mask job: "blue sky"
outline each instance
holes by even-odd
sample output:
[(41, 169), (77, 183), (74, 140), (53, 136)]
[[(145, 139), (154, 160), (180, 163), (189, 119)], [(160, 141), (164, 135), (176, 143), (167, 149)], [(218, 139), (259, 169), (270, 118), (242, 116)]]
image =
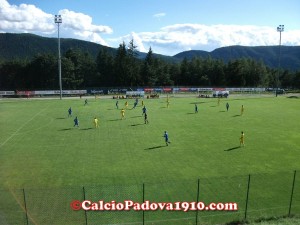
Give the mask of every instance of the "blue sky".
[(57, 37), (57, 26), (53, 23), (55, 14), (61, 14), (63, 19), (60, 29), (61, 37), (86, 40), (113, 47), (117, 47), (123, 40), (126, 44), (133, 38), (140, 51), (148, 52), (150, 46), (155, 53), (171, 55), (187, 50), (202, 50), (211, 51), (219, 47), (234, 45), (256, 46), (265, 45), (279, 45), (279, 34), (275, 28), (280, 24), (285, 24), (285, 30), (282, 34), (282, 45), (300, 45), (300, 0), (253, 0), (249, 1), (235, 0), (118, 0), (22, 0), (0, 0), (0, 32), (25, 33), (32, 33), (48, 37)]

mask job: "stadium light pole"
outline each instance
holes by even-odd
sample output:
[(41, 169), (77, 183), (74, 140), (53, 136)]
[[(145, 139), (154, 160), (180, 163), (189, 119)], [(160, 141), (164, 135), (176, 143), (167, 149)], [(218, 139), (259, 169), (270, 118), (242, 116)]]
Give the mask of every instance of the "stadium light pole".
[(281, 34), (284, 30), (284, 25), (279, 25), (277, 28), (277, 33), (278, 31), (280, 35), (279, 44), (279, 49), (278, 64), (278, 73), (276, 83), (276, 95), (277, 97), (277, 93), (279, 84), (279, 75), (281, 64)]
[(62, 86), (61, 69), (61, 59), (60, 46), (60, 42), (59, 29), (61, 22), (62, 24), (62, 19), (61, 15), (55, 15), (55, 23), (57, 24), (58, 28), (58, 63), (59, 79), (60, 95), (60, 99), (62, 99)]

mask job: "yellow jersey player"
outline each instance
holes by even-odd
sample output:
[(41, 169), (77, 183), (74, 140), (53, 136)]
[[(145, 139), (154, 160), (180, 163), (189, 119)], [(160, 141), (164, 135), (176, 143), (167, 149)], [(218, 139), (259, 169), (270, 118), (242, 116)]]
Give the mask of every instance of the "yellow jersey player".
[(241, 115), (243, 115), (244, 111), (244, 106), (242, 104), (241, 111)]
[(122, 109), (121, 112), (121, 119), (124, 119), (125, 117), (125, 109)]
[(128, 108), (128, 102), (126, 100), (125, 104), (125, 108)]
[(167, 94), (167, 108), (169, 108), (170, 101), (169, 100), (169, 96)]
[(94, 124), (95, 128), (98, 128), (99, 126), (99, 121), (95, 116), (94, 120)]
[(245, 136), (243, 131), (241, 132), (240, 141), (240, 147), (243, 146), (245, 146)]

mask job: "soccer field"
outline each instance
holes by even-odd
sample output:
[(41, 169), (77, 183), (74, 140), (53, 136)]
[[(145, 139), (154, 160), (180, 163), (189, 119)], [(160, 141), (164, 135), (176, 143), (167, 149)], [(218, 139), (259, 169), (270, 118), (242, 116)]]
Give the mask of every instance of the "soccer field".
[[(166, 98), (154, 99), (143, 99), (147, 111), (149, 124), (144, 124), (142, 113), (141, 98), (137, 107), (132, 109), (135, 99), (119, 100), (119, 110), (115, 105), (117, 100), (88, 98), (88, 104), (84, 106), (84, 99), (43, 100), (35, 99), (4, 99), (0, 101), (0, 188), (38, 188), (36, 189), (104, 185), (139, 185), (143, 183), (162, 183), (166, 182), (195, 183), (197, 179), (225, 180), (250, 174), (263, 174), (290, 173), (292, 178), (292, 171), (300, 169), (300, 127), (299, 122), (300, 98), (283, 96), (277, 97), (256, 97), (234, 96), (227, 99), (221, 99), (220, 105), (217, 99), (210, 98), (182, 97), (170, 97), (170, 105), (167, 109)], [(128, 100), (129, 106), (125, 113), (125, 119), (121, 120), (120, 110)], [(239, 139), (242, 130), (245, 134), (245, 147), (240, 147)], [(166, 146), (163, 136), (164, 130), (168, 132), (171, 144)], [(94, 128), (93, 117), (99, 118), (99, 128)], [(79, 127), (73, 127), (75, 115), (79, 120)], [(68, 118), (68, 107), (73, 108), (73, 116)], [(194, 113), (194, 104), (198, 105), (198, 113)], [(228, 101), (230, 106), (227, 113), (225, 105)], [(245, 109), (242, 116), (241, 111), (242, 104)]]
[[(240, 175), (252, 173), (262, 173), (278, 171), (291, 171), (300, 168), (300, 128), (299, 123), (300, 99), (282, 97), (274, 98), (247, 98), (237, 97), (232, 99), (222, 99), (219, 106), (217, 99), (181, 98), (170, 98), (170, 108), (166, 107), (166, 99), (144, 99), (148, 114), (149, 124), (145, 124), (142, 114), (141, 99), (136, 109), (132, 109), (134, 100), (129, 100), (129, 106), (125, 114), (126, 119), (121, 120), (120, 110), (116, 109), (115, 104), (116, 100), (108, 99), (89, 99), (88, 105), (84, 106), (84, 100), (75, 99), (69, 100), (2, 100), (0, 109), (1, 117), (0, 156), (1, 162), (0, 182), (5, 186), (22, 187), (26, 186), (35, 187), (92, 184), (117, 184), (192, 178)], [(241, 130), (245, 133), (245, 148), (238, 148)], [(164, 130), (168, 131), (171, 144), (166, 147), (163, 136)], [(98, 129), (94, 129), (93, 120), (95, 116), (99, 119), (100, 125)], [(80, 127), (73, 127), (75, 115), (79, 117)], [(67, 111), (70, 106), (73, 110), (73, 118), (68, 118)], [(194, 114), (194, 103), (198, 103), (199, 113)], [(240, 116), (241, 104), (246, 108), (244, 114)], [(119, 108), (123, 107), (126, 100), (119, 100)], [(226, 113), (226, 101), (231, 105)]]

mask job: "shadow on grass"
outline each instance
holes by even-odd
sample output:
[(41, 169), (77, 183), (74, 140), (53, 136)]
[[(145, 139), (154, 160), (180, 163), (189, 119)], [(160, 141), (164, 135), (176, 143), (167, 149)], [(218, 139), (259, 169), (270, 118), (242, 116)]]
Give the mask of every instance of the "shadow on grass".
[(300, 97), (296, 96), (288, 96), (290, 97), (286, 97), (289, 98), (294, 99), (298, 99)]
[(144, 123), (140, 123), (138, 124), (133, 124), (129, 126), (135, 126), (144, 125)]
[(132, 118), (138, 118), (143, 116), (131, 116), (133, 117), (129, 117)]
[(239, 114), (237, 114), (232, 117), (238, 117), (242, 115)]
[(86, 130), (89, 130), (94, 129), (90, 127), (88, 128), (79, 129), (84, 131)]
[(233, 147), (225, 150), (223, 151), (230, 151), (235, 150), (240, 148), (240, 146), (235, 146), (237, 147)]
[(113, 119), (111, 120), (107, 120), (110, 121), (118, 121), (123, 119)]
[[(275, 222), (281, 219), (284, 219), (293, 218), (297, 219), (298, 218), (293, 215), (290, 216), (279, 216), (277, 217), (273, 216), (265, 218), (264, 217), (254, 220), (255, 223), (272, 222)], [(266, 223), (266, 224), (270, 224), (269, 223)], [(274, 223), (270, 223), (271, 224), (272, 224)]]
[(58, 130), (59, 131), (67, 131), (72, 129), (70, 128), (66, 128)]
[(157, 146), (144, 149), (145, 150), (152, 150), (161, 148), (166, 147), (168, 146), (164, 145), (159, 145), (161, 146)]
[(55, 118), (58, 120), (66, 119), (67, 118), (58, 117), (60, 118)]
[(233, 221), (225, 224), (226, 225), (239, 225), (246, 224), (241, 221)]
[(209, 102), (192, 102), (189, 104), (202, 104), (207, 103)]

